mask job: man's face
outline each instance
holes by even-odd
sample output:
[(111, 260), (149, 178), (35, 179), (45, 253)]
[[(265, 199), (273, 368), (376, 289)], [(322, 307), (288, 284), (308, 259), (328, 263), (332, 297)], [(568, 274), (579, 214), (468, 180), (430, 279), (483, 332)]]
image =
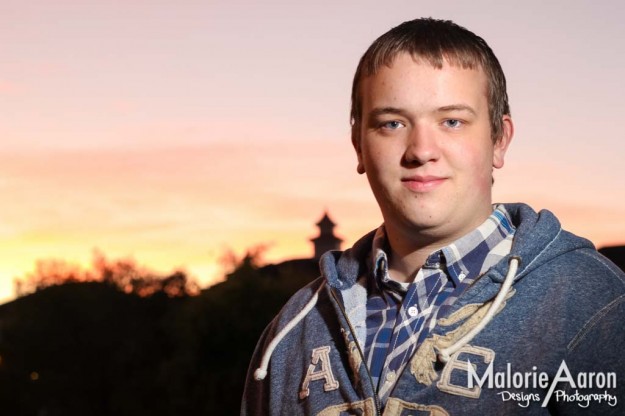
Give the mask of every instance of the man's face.
[(361, 85), (362, 110), (361, 125), (353, 140), (357, 153), (360, 172), (365, 171), (371, 187), (379, 205), (388, 231), (402, 234), (417, 244), (449, 243), (471, 231), (482, 223), (491, 213), (492, 170), (503, 166), (504, 154), (512, 136), (512, 122), (508, 116), (504, 116), (504, 133), (500, 142), (492, 144), (487, 97), (487, 79), (482, 69), (464, 69), (444, 63), (442, 69), (436, 69), (426, 62), (417, 62), (408, 53), (397, 56), (390, 67), (384, 66), (374, 75), (363, 79)]

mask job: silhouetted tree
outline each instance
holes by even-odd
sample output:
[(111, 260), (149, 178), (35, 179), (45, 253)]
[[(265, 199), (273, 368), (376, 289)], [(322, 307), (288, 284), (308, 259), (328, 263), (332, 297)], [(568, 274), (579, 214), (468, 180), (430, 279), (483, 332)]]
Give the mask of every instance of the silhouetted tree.
[(171, 297), (194, 295), (199, 294), (199, 287), (195, 281), (188, 278), (185, 272), (178, 270), (167, 276), (163, 276), (137, 264), (133, 259), (108, 260), (102, 252), (94, 251), (91, 269), (83, 269), (78, 265), (57, 259), (37, 261), (35, 271), (15, 281), (17, 295), (22, 296), (49, 287), (74, 282), (102, 282), (113, 286), (126, 293), (133, 293), (143, 297), (152, 295), (158, 292), (162, 292)]

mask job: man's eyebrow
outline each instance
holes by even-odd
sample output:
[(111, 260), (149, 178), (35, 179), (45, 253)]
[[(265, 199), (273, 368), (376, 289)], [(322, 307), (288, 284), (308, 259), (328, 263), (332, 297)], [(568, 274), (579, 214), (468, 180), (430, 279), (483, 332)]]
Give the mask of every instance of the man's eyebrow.
[(453, 104), (446, 106), (440, 107), (435, 111), (438, 112), (443, 112), (462, 111), (466, 111), (470, 113), (475, 116), (477, 116), (476, 112), (471, 106), (463, 104)]
[(381, 115), (389, 114), (406, 115), (407, 112), (404, 110), (399, 108), (387, 106), (388, 107), (380, 107), (372, 109), (368, 114), (369, 118), (374, 118)]

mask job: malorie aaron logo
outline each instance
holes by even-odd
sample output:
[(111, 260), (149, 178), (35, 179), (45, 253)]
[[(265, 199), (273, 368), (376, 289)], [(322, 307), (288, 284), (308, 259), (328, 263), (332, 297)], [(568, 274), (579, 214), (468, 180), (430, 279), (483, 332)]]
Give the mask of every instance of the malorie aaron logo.
[[(573, 377), (564, 359), (560, 365), (555, 376), (550, 382), (548, 374), (544, 372), (536, 372), (537, 367), (533, 366), (531, 372), (512, 372), (510, 362), (506, 366), (506, 371), (498, 372), (493, 371), (493, 361), (490, 362), (481, 379), (476, 373), (474, 365), (467, 361), (468, 369), (468, 388), (473, 388), (475, 381), (481, 389), (485, 384), (489, 388), (508, 389), (512, 388), (519, 389), (534, 389), (539, 388), (548, 390), (540, 407), (546, 407), (552, 398), (559, 402), (575, 402), (581, 407), (586, 408), (590, 406), (591, 402), (606, 403), (613, 407), (617, 405), (617, 397), (606, 390), (616, 388), (616, 373), (590, 372), (579, 372), (577, 377)], [(504, 401), (512, 400), (517, 401), (519, 406), (528, 407), (531, 402), (537, 402), (541, 400), (539, 393), (530, 394), (511, 392), (506, 390), (499, 393)], [(565, 390), (555, 390), (556, 385), (561, 382), (566, 383), (574, 393), (569, 393)], [(607, 389), (602, 393), (584, 394), (583, 389)]]

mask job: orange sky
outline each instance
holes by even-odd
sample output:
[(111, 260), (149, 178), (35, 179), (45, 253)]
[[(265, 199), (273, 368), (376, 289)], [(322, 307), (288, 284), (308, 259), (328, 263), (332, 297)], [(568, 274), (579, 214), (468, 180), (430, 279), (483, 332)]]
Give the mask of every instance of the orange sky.
[(597, 245), (625, 243), (624, 131), (621, 127), (625, 92), (625, 6), (615, 1), (596, 6), (584, 1), (545, 5), (538, 1), (512, 6), (483, 1), (454, 3), (397, 1), (393, 7), (373, 1), (295, 5), (290, 2), (268, 2), (261, 7), (235, 1), (128, 2), (35, 0), (27, 3), (0, 0), (0, 138), (0, 189), (4, 195), (0, 209), (0, 302), (13, 296), (13, 278), (34, 269), (36, 259), (59, 258), (88, 264), (94, 247), (111, 257), (133, 256), (139, 263), (164, 272), (183, 266), (205, 286), (222, 275), (217, 260), (227, 248), (239, 253), (256, 244), (269, 244), (266, 261), (313, 254), (308, 239), (316, 234), (314, 225), (327, 207), (347, 245), (381, 222), (365, 178), (357, 175), (349, 138), (348, 111), (351, 77), (361, 53), (376, 36), (406, 19), (419, 16), (450, 18), (484, 36), (500, 59), (506, 73), (516, 134), (503, 171), (496, 173), (495, 201), (525, 201), (537, 208), (549, 208), (559, 216), (566, 228), (590, 238)]

